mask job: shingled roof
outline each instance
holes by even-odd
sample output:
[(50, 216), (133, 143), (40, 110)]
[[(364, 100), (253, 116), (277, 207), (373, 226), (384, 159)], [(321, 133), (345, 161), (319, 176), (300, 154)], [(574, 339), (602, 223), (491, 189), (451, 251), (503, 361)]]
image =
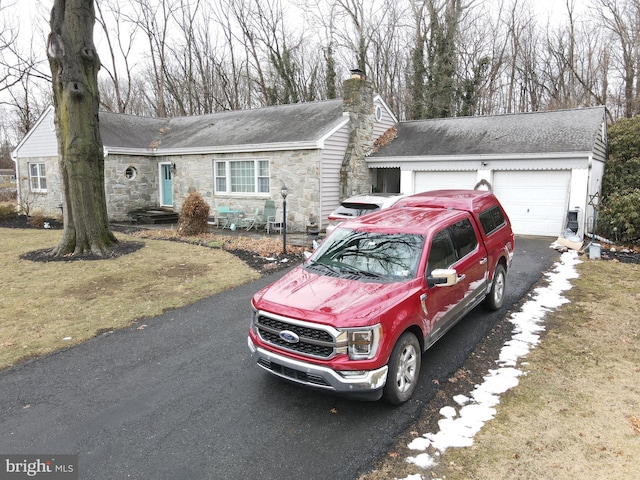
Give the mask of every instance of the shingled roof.
[(163, 119), (100, 112), (100, 130), (103, 143), (107, 148), (166, 149), (203, 149), (209, 147), (255, 145), (278, 143), (314, 142), (328, 133), (343, 121), (342, 100), (330, 100), (277, 106), (248, 110), (233, 111), (204, 115)]
[(397, 124), (397, 138), (372, 156), (381, 158), (398, 157), (453, 155), (508, 154), (524, 154), (591, 151), (605, 119), (605, 107), (592, 107), (590, 108), (493, 116), (463, 117), (403, 122)]

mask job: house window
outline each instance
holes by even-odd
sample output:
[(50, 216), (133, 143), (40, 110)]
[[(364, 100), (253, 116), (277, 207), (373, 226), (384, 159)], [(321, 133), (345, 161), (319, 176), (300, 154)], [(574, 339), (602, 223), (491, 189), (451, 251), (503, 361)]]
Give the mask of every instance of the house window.
[(30, 188), (32, 192), (47, 192), (46, 176), (45, 163), (29, 163), (29, 176)]
[(268, 160), (228, 160), (228, 161), (215, 161), (215, 187), (217, 193), (263, 193), (268, 194), (270, 187), (270, 169)]
[(125, 174), (125, 178), (131, 180), (135, 178), (137, 174), (137, 171), (135, 167), (130, 166), (128, 167), (127, 167), (124, 174)]

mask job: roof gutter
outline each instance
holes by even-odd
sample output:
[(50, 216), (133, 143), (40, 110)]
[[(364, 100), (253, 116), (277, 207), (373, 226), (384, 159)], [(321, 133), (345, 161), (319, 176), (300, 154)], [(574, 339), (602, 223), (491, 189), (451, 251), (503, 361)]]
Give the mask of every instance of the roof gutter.
[(380, 156), (366, 157), (367, 164), (388, 163), (421, 162), (438, 162), (445, 161), (449, 162), (458, 161), (474, 161), (481, 160), (485, 161), (494, 160), (523, 160), (546, 159), (565, 159), (584, 158), (591, 155), (592, 151), (575, 151), (571, 152), (533, 153), (492, 154), (460, 155), (424, 155), (402, 156), (388, 156), (384, 157)]
[(109, 154), (121, 154), (143, 156), (148, 156), (191, 155), (213, 154), (224, 153), (246, 153), (301, 150), (314, 150), (323, 148), (323, 139), (304, 142), (290, 142), (259, 144), (231, 145), (197, 147), (175, 148), (136, 148), (109, 146), (104, 147)]

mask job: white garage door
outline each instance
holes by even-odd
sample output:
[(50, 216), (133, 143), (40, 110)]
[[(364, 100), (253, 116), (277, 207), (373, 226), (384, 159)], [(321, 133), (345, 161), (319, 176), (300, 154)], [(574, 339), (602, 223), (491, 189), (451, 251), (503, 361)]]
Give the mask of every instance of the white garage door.
[(477, 171), (447, 171), (445, 172), (416, 172), (414, 182), (414, 193), (418, 193), (431, 190), (448, 189), (473, 189), (477, 182)]
[(502, 171), (494, 172), (493, 181), (493, 191), (504, 207), (512, 223), (513, 229), (516, 234), (558, 237), (564, 228), (567, 213), (571, 173), (564, 171)]

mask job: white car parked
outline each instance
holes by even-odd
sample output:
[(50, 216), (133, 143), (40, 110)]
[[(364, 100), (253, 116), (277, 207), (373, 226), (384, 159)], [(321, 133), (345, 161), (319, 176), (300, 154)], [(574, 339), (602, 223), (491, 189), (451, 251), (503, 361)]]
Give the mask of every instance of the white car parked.
[(406, 195), (398, 193), (375, 193), (377, 194), (359, 195), (348, 198), (341, 202), (340, 206), (328, 216), (329, 224), (326, 229), (327, 236), (334, 230), (337, 225), (344, 221), (393, 206), (399, 200)]

